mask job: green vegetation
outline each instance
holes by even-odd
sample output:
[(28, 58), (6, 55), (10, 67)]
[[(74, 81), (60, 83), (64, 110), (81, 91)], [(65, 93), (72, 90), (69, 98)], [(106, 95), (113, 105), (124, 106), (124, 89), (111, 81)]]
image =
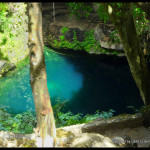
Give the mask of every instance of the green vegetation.
[(118, 34), (118, 32), (116, 28), (115, 30), (111, 32), (109, 36), (110, 36), (111, 42), (113, 44), (117, 43), (120, 44), (121, 43), (117, 34)]
[(107, 22), (109, 18), (108, 14), (105, 10), (103, 6), (98, 4), (99, 6), (99, 7), (97, 11), (98, 14), (100, 19), (103, 23), (106, 23)]
[(7, 112), (6, 107), (1, 107), (0, 110), (0, 130), (8, 131), (13, 132), (24, 133), (28, 134), (33, 133), (33, 127), (37, 126), (36, 125), (36, 117), (30, 112), (32, 111), (28, 111), (21, 114), (13, 115)]
[[(146, 13), (140, 8), (135, 4), (133, 4), (132, 7), (133, 15), (136, 27), (137, 33), (140, 35), (144, 33), (149, 33), (150, 31), (150, 21), (146, 19)], [(70, 16), (75, 16), (79, 19), (81, 19), (81, 16), (88, 18), (93, 9), (92, 6), (85, 3), (75, 2), (71, 2), (67, 3), (68, 8), (70, 11)], [(98, 8), (97, 11), (98, 14), (100, 19), (103, 23), (107, 23), (109, 19), (109, 15), (108, 14), (104, 8), (105, 7), (101, 4), (103, 3), (97, 3), (97, 2), (92, 4), (97, 5)], [(122, 14), (122, 9), (124, 8), (124, 4), (119, 2), (120, 3), (110, 3), (110, 5), (115, 6), (113, 7), (119, 10), (116, 12), (116, 16), (120, 17), (124, 14)], [(111, 34), (110, 36), (113, 41), (113, 43), (120, 43), (118, 36), (115, 35), (119, 32), (115, 29)]]
[(1, 1), (0, 6), (0, 59), (6, 59), (15, 64), (19, 61), (25, 57), (22, 56), (26, 56), (28, 52), (27, 48), (28, 34), (27, 30), (28, 28), (27, 24), (28, 18), (26, 14), (25, 15), (26, 11), (27, 4), (23, 3), (2, 3)]
[[(4, 107), (0, 107), (0, 130), (20, 133), (28, 134), (33, 133), (33, 128), (35, 128), (37, 124), (37, 120), (34, 114), (29, 111), (25, 112), (21, 114), (13, 115), (7, 112), (6, 107), (2, 106)], [(58, 100), (57, 104), (53, 107), (53, 109), (55, 117), (56, 127), (61, 127), (78, 124), (85, 123), (87, 123), (95, 119), (100, 117), (106, 119), (112, 117), (113, 115), (114, 110), (110, 109), (109, 111), (105, 112), (106, 111), (99, 112), (99, 110), (98, 110), (93, 114), (88, 114), (84, 116), (82, 115), (84, 114), (79, 113), (75, 115), (69, 111), (70, 112), (63, 112), (65, 105), (67, 101), (63, 101), (63, 102)]]
[(65, 27), (64, 26), (61, 30), (62, 35), (63, 34), (66, 34), (68, 32), (69, 28)]
[(87, 123), (95, 119), (100, 117), (106, 119), (112, 117), (114, 112), (116, 112), (112, 109), (108, 110), (110, 111), (104, 112), (106, 111), (99, 112), (99, 110), (97, 110), (94, 114), (90, 114), (84, 115), (81, 113), (79, 113), (75, 115), (71, 112), (70, 111), (66, 112), (64, 112), (65, 110), (66, 105), (68, 101), (68, 100), (63, 101), (57, 100), (57, 104), (54, 106), (53, 107), (54, 114), (55, 118), (56, 126), (59, 127), (67, 126), (72, 125), (84, 123)]
[(110, 109), (110, 110), (106, 112), (106, 111), (99, 112), (99, 110), (98, 110), (93, 114), (88, 114), (84, 116), (83, 115), (82, 113), (79, 113), (75, 115), (71, 112), (70, 111), (66, 113), (64, 113), (60, 111), (59, 110), (58, 117), (59, 118), (55, 117), (56, 125), (58, 127), (62, 127), (72, 125), (84, 123), (87, 123), (95, 119), (100, 117), (106, 119), (107, 119), (113, 116), (113, 114), (114, 110)]
[[(84, 17), (88, 18), (90, 15), (90, 14), (93, 10), (92, 6), (87, 3), (79, 2), (70, 2), (65, 5), (67, 5), (69, 10), (70, 10), (70, 15), (69, 13), (71, 20), (73, 15), (74, 16), (78, 19), (82, 19), (80, 18)], [(107, 22), (109, 18), (108, 13), (105, 12), (107, 11), (105, 11), (103, 6), (101, 5), (98, 4), (100, 3), (95, 3), (96, 6), (96, 4), (100, 6), (99, 7), (97, 11), (98, 14), (101, 21), (105, 23)]]
[(20, 68), (24, 66), (30, 62), (29, 57), (30, 56), (26, 56), (23, 60), (19, 61), (16, 65), (17, 68)]
[(97, 50), (100, 51), (101, 49), (100, 43), (96, 41), (96, 40), (94, 36), (94, 32), (93, 30), (85, 32), (85, 40), (82, 42), (78, 41), (77, 39), (77, 35), (76, 31), (74, 31), (73, 40), (73, 42), (70, 42), (65, 39), (65, 34), (70, 30), (66, 27), (63, 27), (61, 30), (62, 35), (59, 37), (59, 41), (55, 39), (54, 42), (54, 46), (56, 47), (60, 47), (64, 48), (64, 47), (69, 49), (78, 50), (84, 50), (88, 52), (92, 49), (92, 50), (97, 51)]
[(138, 34), (141, 35), (145, 33), (150, 33), (150, 21), (146, 19), (146, 14), (142, 9), (138, 7), (134, 4), (133, 5), (133, 16), (134, 18), (137, 31)]
[[(107, 119), (111, 117), (113, 117), (113, 113), (116, 112), (112, 109), (111, 109), (108, 111), (102, 111), (101, 113), (98, 109), (94, 114), (90, 114), (84, 115), (81, 113), (75, 114), (75, 115), (71, 112), (70, 111), (66, 112), (64, 112), (68, 100), (63, 101), (57, 100), (57, 103), (54, 107), (53, 105), (53, 109), (55, 117), (56, 127), (61, 127), (78, 124), (85, 123), (87, 123), (97, 118), (100, 118)], [(35, 128), (37, 124), (37, 120), (34, 114), (30, 111), (25, 112), (21, 114), (13, 115), (7, 112), (6, 107), (2, 106), (4, 107), (0, 107), (0, 117), (1, 115), (0, 122), (0, 131), (2, 130), (7, 131), (21, 133), (28, 134), (33, 133), (33, 128)], [(133, 106), (128, 106), (128, 108), (133, 110), (135, 114), (136, 113), (141, 112), (143, 113), (149, 110), (150, 110), (150, 105), (146, 106), (143, 106), (139, 109), (138, 109)]]
[(150, 110), (150, 105), (146, 105), (142, 106), (142, 107), (138, 109), (133, 106), (129, 106), (126, 108), (128, 108), (134, 111), (134, 113), (144, 113)]
[(92, 10), (93, 9), (89, 6), (82, 2), (77, 3), (75, 2), (70, 2), (65, 5), (67, 5), (69, 10), (70, 10), (70, 15), (69, 13), (71, 20), (72, 18), (72, 16), (75, 15), (77, 19), (79, 19), (83, 16), (85, 16), (87, 19), (89, 17), (90, 13)]

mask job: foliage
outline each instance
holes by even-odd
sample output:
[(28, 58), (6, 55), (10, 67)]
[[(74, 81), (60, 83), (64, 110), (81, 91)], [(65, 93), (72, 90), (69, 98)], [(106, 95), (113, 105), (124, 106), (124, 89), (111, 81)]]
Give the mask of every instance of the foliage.
[(9, 59), (7, 55), (3, 56), (5, 55), (1, 52), (1, 47), (0, 49), (0, 59), (10, 60)]
[(22, 60), (18, 62), (17, 61), (16, 67), (19, 68), (23, 67), (24, 66), (29, 63), (29, 56), (25, 56), (27, 57)]
[(136, 113), (140, 112), (140, 109), (138, 109), (133, 106), (127, 106), (127, 108), (132, 110)]
[(111, 32), (109, 36), (110, 36), (111, 41), (112, 45), (114, 43), (119, 43), (120, 44), (121, 43), (118, 36), (118, 32), (116, 28), (115, 30)]
[(82, 42), (78, 41), (77, 38), (77, 34), (75, 30), (74, 31), (73, 38), (73, 42), (70, 42), (65, 39), (65, 35), (69, 30), (69, 28), (65, 27), (64, 26), (61, 30), (62, 35), (59, 37), (60, 41), (59, 41), (55, 39), (54, 42), (54, 46), (57, 47), (57, 46), (60, 47), (65, 48), (63, 47), (75, 50), (84, 50), (88, 52), (92, 49), (96, 51), (99, 50), (101, 50), (101, 47), (99, 42), (97, 42), (94, 36), (94, 31), (92, 30), (85, 32), (85, 40)]
[(72, 125), (84, 123), (87, 123), (95, 119), (100, 117), (106, 119), (112, 117), (114, 112), (116, 112), (112, 109), (110, 109), (110, 110), (106, 112), (106, 111), (99, 112), (99, 110), (97, 110), (94, 114), (90, 114), (84, 115), (81, 113), (75, 114), (75, 115), (71, 112), (70, 111), (66, 112), (64, 112), (65, 110), (66, 105), (68, 101), (68, 100), (63, 101), (59, 100), (57, 100), (57, 103), (53, 108), (55, 118), (56, 126), (59, 127), (67, 126)]
[[(133, 3), (132, 5), (132, 9), (133, 17), (136, 28), (136, 30), (138, 34), (139, 35), (143, 34), (147, 32), (150, 33), (150, 24), (149, 20), (146, 19), (146, 14), (141, 8), (137, 7), (137, 5)], [(124, 11), (126, 11), (126, 6), (130, 4), (126, 3), (111, 3), (111, 6), (112, 4), (114, 10), (113, 13), (116, 13), (116, 16), (120, 17), (124, 15)]]
[[(65, 5), (67, 5), (69, 10), (70, 10), (70, 14), (69, 14), (72, 19), (73, 14), (74, 15), (75, 15), (77, 19), (81, 19), (81, 17), (85, 17), (87, 18), (89, 17), (91, 12), (92, 12), (93, 8), (89, 5), (85, 3), (81, 2), (83, 3), (79, 2), (69, 2)], [(98, 14), (101, 21), (105, 23), (108, 21), (109, 17), (107, 12), (105, 11), (103, 6), (99, 3), (94, 3), (99, 5), (99, 7), (97, 11)]]
[(146, 105), (142, 106), (142, 107), (138, 109), (133, 106), (128, 106), (126, 107), (134, 111), (134, 113), (142, 113), (146, 112), (150, 110), (150, 105)]
[(3, 58), (9, 58), (10, 61), (14, 63), (18, 63), (16, 62), (24, 58), (24, 57), (22, 56), (27, 55), (27, 47), (28, 35), (27, 31), (28, 27), (27, 24), (28, 18), (26, 14), (25, 15), (26, 11), (27, 4), (23, 3), (0, 3), (0, 44), (0, 50), (2, 54)]
[[(31, 111), (27, 111), (20, 114), (14, 115), (11, 114), (7, 112), (6, 106), (2, 106), (1, 108), (0, 106), (0, 130), (20, 133), (29, 134), (33, 133), (33, 128), (35, 128), (37, 124), (37, 120), (35, 114), (34, 115)], [(112, 117), (113, 115), (114, 110), (110, 109), (110, 110), (106, 112), (106, 111), (99, 112), (99, 110), (97, 110), (94, 114), (90, 114), (84, 115), (81, 113), (76, 114), (74, 115), (71, 111), (65, 112), (64, 113), (66, 105), (68, 101), (68, 100), (63, 101), (57, 100), (57, 104), (53, 106), (53, 109), (55, 118), (56, 126), (59, 127), (67, 126), (72, 125), (84, 123), (87, 123), (95, 119), (100, 117), (106, 119)]]
[(84, 17), (88, 18), (90, 14), (91, 10), (92, 12), (92, 7), (91, 7), (85, 3), (81, 2), (76, 2), (78, 3), (74, 2), (69, 2), (65, 5), (67, 5), (69, 10), (70, 10), (70, 15), (69, 13), (71, 19), (74, 14), (77, 18), (78, 19), (79, 19), (84, 16)]
[[(60, 127), (72, 125), (84, 123), (87, 123), (97, 118), (102, 118), (107, 119), (113, 116), (113, 112), (115, 112), (114, 110), (110, 109), (110, 110), (106, 112), (106, 111), (99, 112), (99, 110), (98, 110), (93, 114), (88, 114), (84, 116), (82, 113), (79, 113), (75, 115), (71, 112), (69, 111), (65, 113), (64, 113), (60, 111), (58, 114), (58, 118), (55, 117), (55, 119), (57, 127)], [(59, 119), (59, 123), (58, 121)]]
[(142, 9), (138, 7), (134, 4), (133, 5), (133, 16), (134, 18), (137, 31), (138, 34), (146, 33), (146, 32), (150, 33), (150, 23), (146, 18), (146, 14)]
[(8, 113), (6, 109), (6, 107), (1, 107), (0, 110), (0, 130), (15, 132), (20, 133), (24, 133), (28, 134), (33, 133), (33, 127), (37, 126), (36, 125), (36, 117), (30, 112), (32, 111), (28, 111), (21, 114), (13, 115)]
[(98, 14), (101, 21), (105, 23), (108, 21), (109, 17), (108, 13), (107, 13), (102, 5), (99, 5), (99, 7), (97, 11)]
[(92, 49), (96, 51), (97, 50), (101, 50), (101, 47), (99, 41), (98, 43), (94, 37), (94, 31), (92, 30), (88, 32), (85, 32), (85, 40), (86, 41), (82, 42), (82, 46), (86, 48), (84, 49), (88, 52)]
[(64, 27), (61, 29), (61, 33), (64, 34), (66, 34), (69, 29), (70, 28)]
[(140, 110), (140, 112), (144, 113), (148, 111), (150, 111), (150, 105), (144, 105), (146, 106), (142, 106)]
[(133, 5), (133, 16), (136, 28), (136, 29), (138, 36), (141, 47), (144, 51), (145, 48), (146, 52), (145, 50), (144, 52), (146, 61), (149, 65), (150, 61), (150, 53), (149, 48), (146, 47), (149, 47), (149, 43), (150, 31), (150, 21), (146, 18), (146, 14), (142, 9), (138, 7), (134, 4)]

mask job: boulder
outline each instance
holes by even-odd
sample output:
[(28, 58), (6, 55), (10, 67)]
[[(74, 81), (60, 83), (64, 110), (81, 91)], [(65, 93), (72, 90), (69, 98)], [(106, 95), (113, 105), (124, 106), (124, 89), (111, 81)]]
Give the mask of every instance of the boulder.
[(65, 129), (58, 128), (56, 131), (57, 135), (56, 142), (56, 147), (69, 147), (69, 145), (72, 141), (75, 136), (74, 135), (72, 132), (64, 130)]
[(94, 133), (97, 133), (104, 134), (110, 130), (120, 129), (129, 128), (133, 128), (138, 127), (143, 125), (143, 121), (142, 114), (140, 113), (136, 113), (138, 114), (124, 114), (112, 117), (107, 119), (99, 118), (94, 120), (89, 123), (85, 124), (82, 128), (82, 132), (85, 133), (85, 132), (92, 133), (90, 132)]
[(131, 142), (133, 141), (130, 136), (126, 135), (122, 136), (117, 136), (111, 139), (111, 140), (116, 146), (120, 147), (133, 148), (137, 148), (137, 143), (133, 142), (135, 143)]
[(6, 147), (7, 146), (7, 142), (5, 141), (6, 140), (0, 137), (0, 147)]
[(16, 67), (14, 64), (9, 62), (5, 60), (0, 60), (0, 77), (4, 76), (6, 73), (12, 70)]
[(116, 147), (116, 146), (109, 138), (104, 136), (100, 134), (90, 133), (85, 133), (81, 134), (81, 136), (75, 138), (70, 147), (85, 148), (89, 148), (100, 147), (98, 148), (107, 147)]
[(0, 70), (2, 70), (2, 68), (6, 65), (7, 61), (5, 60), (0, 60)]
[[(65, 40), (71, 43), (73, 42), (74, 32), (74, 31), (76, 32), (77, 40), (77, 41), (82, 42), (85, 40), (85, 33), (90, 31), (93, 30), (94, 32), (94, 37), (97, 42), (100, 43), (102, 49), (108, 50), (106, 54), (109, 52), (109, 53), (113, 53), (115, 51), (120, 54), (124, 54), (123, 47), (121, 44), (117, 43), (112, 43), (112, 42), (109, 36), (111, 32), (112, 32), (114, 27), (107, 25), (104, 29), (103, 26), (106, 26), (106, 25), (99, 23), (100, 24), (88, 23), (87, 22), (83, 20), (81, 21), (72, 21), (72, 24), (70, 20), (69, 22), (70, 23), (61, 21), (61, 22), (58, 21), (50, 23), (49, 28), (49, 34), (47, 43), (54, 48), (58, 49), (62, 49), (62, 47), (57, 46), (54, 44), (54, 40), (58, 40), (56, 41), (60, 42), (60, 36), (64, 34), (61, 33), (61, 31), (63, 27), (67, 27), (69, 29), (66, 33), (65, 36)], [(88, 52), (90, 53), (99, 54), (103, 53), (99, 50), (95, 51), (96, 50), (92, 49)], [(63, 49), (67, 49), (69, 48), (64, 46)], [(107, 29), (107, 35), (106, 33), (105, 29), (106, 27)]]
[(34, 133), (32, 134), (25, 134), (10, 132), (4, 131), (0, 131), (0, 147), (36, 147), (36, 137)]

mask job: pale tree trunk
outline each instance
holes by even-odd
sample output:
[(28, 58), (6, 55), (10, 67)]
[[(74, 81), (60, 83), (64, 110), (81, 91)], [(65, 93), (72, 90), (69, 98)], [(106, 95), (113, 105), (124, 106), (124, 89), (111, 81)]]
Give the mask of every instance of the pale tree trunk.
[[(147, 64), (145, 59), (144, 56), (143, 50), (142, 50), (138, 40), (138, 36), (136, 32), (136, 29), (133, 18), (132, 9), (131, 3), (124, 3), (124, 7), (123, 7), (120, 9), (112, 5), (108, 5), (108, 3), (103, 4), (103, 5), (108, 12), (110, 17), (117, 29), (119, 33), (120, 38), (124, 48), (132, 75), (138, 87), (142, 98), (145, 105), (149, 105), (150, 103), (150, 71)], [(121, 14), (121, 16), (115, 14), (119, 11)]]
[(56, 131), (54, 117), (52, 107), (51, 105), (49, 92), (47, 86), (47, 78), (46, 74), (45, 61), (43, 45), (42, 28), (42, 18), (41, 3), (28, 3), (29, 26), (29, 31), (28, 44), (30, 51), (30, 80), (33, 96), (36, 111), (37, 121), (37, 147), (52, 147), (55, 145), (56, 135)]

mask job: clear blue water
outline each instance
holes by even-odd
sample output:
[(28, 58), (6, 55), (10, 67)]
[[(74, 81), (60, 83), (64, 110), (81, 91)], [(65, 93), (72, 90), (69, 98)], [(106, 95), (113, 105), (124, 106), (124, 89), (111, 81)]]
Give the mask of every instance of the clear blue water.
[[(47, 75), (47, 81), (48, 87), (50, 94), (52, 105), (56, 104), (56, 99), (64, 100), (68, 99), (69, 100), (66, 111), (71, 111), (76, 114), (77, 113), (81, 113), (85, 114), (89, 113), (93, 113), (97, 110), (104, 111), (108, 111), (109, 109), (113, 109), (117, 112), (114, 114), (127, 113), (131, 113), (127, 106), (133, 106), (136, 108), (140, 108), (143, 104), (139, 92), (131, 75), (127, 62), (121, 63), (117, 60), (118, 61), (109, 61), (110, 58), (102, 59), (100, 58), (102, 57), (84, 55), (86, 56), (74, 56), (62, 55), (51, 51), (45, 50), (46, 69)], [(31, 90), (29, 74), (29, 64), (21, 68), (11, 72), (5, 77), (0, 80), (0, 105), (9, 106), (8, 111), (15, 114), (23, 112), (27, 110), (35, 111), (34, 103)]]

